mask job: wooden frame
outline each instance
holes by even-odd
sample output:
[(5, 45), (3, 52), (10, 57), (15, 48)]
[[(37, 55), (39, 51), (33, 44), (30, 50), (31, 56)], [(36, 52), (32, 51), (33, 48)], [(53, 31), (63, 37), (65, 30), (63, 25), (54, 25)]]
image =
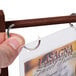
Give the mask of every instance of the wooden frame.
[[(38, 26), (51, 25), (56, 24), (69, 23), (76, 22), (76, 15), (65, 16), (57, 17), (41, 18), (37, 19), (20, 20), (10, 21), (5, 21), (5, 19), (4, 14), (2, 10), (0, 10), (0, 32), (5, 32), (5, 28), (6, 29), (10, 26), (8, 25), (14, 24), (16, 25), (12, 28), (16, 28), (29, 27), (33, 27)], [(4, 68), (3, 70), (2, 68), (2, 72), (0, 76), (8, 76), (8, 68)]]
[(35, 19), (21, 20), (10, 21), (6, 21), (6, 28), (8, 28), (10, 26), (8, 25), (15, 24), (16, 26), (12, 28), (18, 28), (27, 27), (31, 27), (42, 26), (47, 25), (60, 24), (67, 23), (76, 22), (76, 15), (71, 15), (67, 16), (53, 17), (43, 18)]
[[(5, 21), (4, 14), (2, 10), (0, 10), (0, 32), (5, 32)], [(1, 75), (0, 76), (8, 76), (8, 68), (5, 68), (1, 69)]]

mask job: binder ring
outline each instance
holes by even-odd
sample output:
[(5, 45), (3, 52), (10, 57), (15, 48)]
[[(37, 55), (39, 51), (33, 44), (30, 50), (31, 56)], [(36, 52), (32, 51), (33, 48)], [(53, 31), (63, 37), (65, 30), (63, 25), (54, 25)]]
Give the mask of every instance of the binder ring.
[[(38, 37), (38, 44), (33, 48), (31, 48), (24, 46), (24, 48), (31, 51), (37, 49), (39, 46), (41, 42), (40, 37)], [(7, 31), (7, 35), (9, 39), (10, 36), (10, 29), (15, 26), (15, 24), (12, 24), (8, 27)]]
[[(74, 28), (76, 31), (76, 27), (71, 23), (69, 23), (70, 25), (70, 27)], [(73, 13), (70, 15), (75, 16), (76, 14), (76, 13)]]

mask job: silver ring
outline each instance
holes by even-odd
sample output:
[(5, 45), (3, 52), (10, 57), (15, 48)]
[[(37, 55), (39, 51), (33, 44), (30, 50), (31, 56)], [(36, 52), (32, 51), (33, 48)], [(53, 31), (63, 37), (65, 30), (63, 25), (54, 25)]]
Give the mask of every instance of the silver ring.
[(76, 27), (71, 23), (69, 23), (70, 25), (70, 27), (74, 28), (76, 31)]
[[(41, 41), (39, 36), (38, 39), (38, 44), (33, 48), (31, 48), (24, 46), (24, 48), (31, 51), (37, 49), (40, 45)], [(10, 29), (15, 26), (15, 24), (12, 24), (8, 27), (7, 31), (7, 35), (9, 39), (10, 36)]]
[(23, 47), (26, 49), (31, 51), (37, 49), (40, 45), (41, 41), (39, 37), (38, 39), (38, 44), (33, 48), (29, 48), (25, 46)]
[[(71, 23), (69, 23), (70, 25), (70, 27), (74, 28), (76, 31), (76, 27)], [(76, 14), (76, 13), (73, 13), (70, 15), (75, 16)]]
[(8, 28), (7, 30), (7, 34), (8, 38), (10, 37), (10, 33), (9, 32), (11, 28), (15, 26), (15, 24), (11, 24)]

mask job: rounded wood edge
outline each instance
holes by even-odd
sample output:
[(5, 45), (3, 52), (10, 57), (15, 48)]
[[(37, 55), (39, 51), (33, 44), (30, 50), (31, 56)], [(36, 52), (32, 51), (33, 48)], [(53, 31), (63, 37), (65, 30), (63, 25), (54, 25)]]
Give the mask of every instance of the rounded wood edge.
[[(0, 10), (0, 32), (5, 32), (5, 18), (3, 10)], [(8, 68), (3, 68), (2, 70), (1, 68), (1, 72), (0, 76), (8, 76)]]

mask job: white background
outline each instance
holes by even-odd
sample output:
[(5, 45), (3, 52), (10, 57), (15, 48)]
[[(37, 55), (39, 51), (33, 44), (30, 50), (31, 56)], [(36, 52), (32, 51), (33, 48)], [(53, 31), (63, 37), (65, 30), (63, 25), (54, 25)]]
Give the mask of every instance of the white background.
[[(0, 0), (0, 9), (2, 9), (4, 11), (5, 15), (5, 19), (6, 21), (10, 20), (14, 20), (29, 19), (35, 18), (48, 17), (59, 16), (70, 15), (72, 13), (76, 13), (76, 0)], [(20, 34), (25, 38), (26, 44), (36, 39), (37, 39), (38, 36), (43, 37), (59, 30), (69, 27), (69, 24), (63, 24), (59, 26), (50, 26), (40, 27), (24, 28), (24, 31), (23, 29), (15, 30), (10, 31), (14, 33), (18, 33)], [(19, 69), (18, 60), (19, 62), (18, 56), (17, 58), (12, 65), (9, 66), (9, 76), (19, 76)]]

